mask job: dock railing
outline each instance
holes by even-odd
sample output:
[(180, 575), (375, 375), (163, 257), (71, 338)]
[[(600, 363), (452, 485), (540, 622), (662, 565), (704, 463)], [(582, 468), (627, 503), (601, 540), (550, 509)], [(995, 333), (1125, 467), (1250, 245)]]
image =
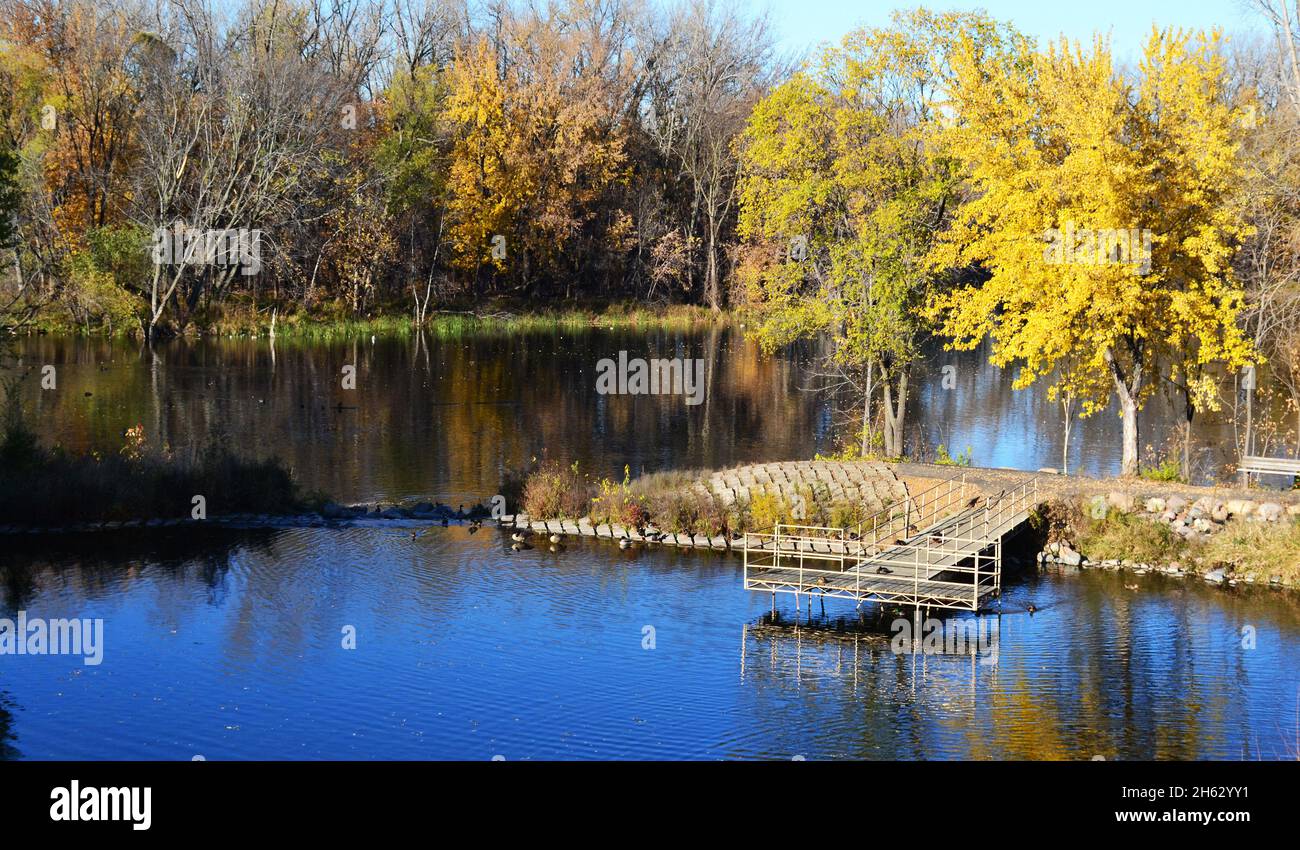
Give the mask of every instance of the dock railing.
[(881, 542), (910, 537), (909, 530), (926, 528), (965, 504), (966, 498), (966, 476), (964, 472), (941, 481), (915, 495), (910, 494), (903, 502), (885, 507), (860, 522), (857, 527), (857, 537), (872, 547), (878, 547)]
[(755, 532), (744, 537), (745, 585), (748, 589), (823, 595), (860, 600), (869, 598), (897, 603), (978, 610), (982, 598), (1001, 591), (1002, 538), (1025, 520), (1037, 501), (1038, 487), (1036, 477), (989, 497), (979, 496), (967, 501), (965, 476), (960, 474), (936, 485), (862, 523), (856, 535), (842, 528), (778, 524), (769, 533)]

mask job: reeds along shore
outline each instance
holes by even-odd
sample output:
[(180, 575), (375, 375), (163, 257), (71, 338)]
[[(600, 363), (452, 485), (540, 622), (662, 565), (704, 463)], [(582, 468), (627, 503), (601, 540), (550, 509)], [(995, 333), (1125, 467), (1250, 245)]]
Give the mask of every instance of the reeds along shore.
[[(283, 342), (324, 342), (367, 337), (401, 338), (423, 333), (436, 338), (558, 331), (579, 332), (593, 328), (685, 331), (708, 325), (739, 323), (739, 314), (734, 311), (715, 311), (688, 304), (648, 304), (616, 301), (552, 308), (550, 300), (489, 299), (470, 303), (441, 305), (417, 320), (409, 305), (395, 304), (389, 309), (364, 317), (297, 310), (277, 311), (272, 308), (230, 305), (206, 322), (190, 324), (179, 334), (184, 337), (222, 337), (271, 338)], [(88, 328), (55, 311), (26, 328), (34, 332), (105, 335), (138, 335), (139, 328), (130, 324)]]

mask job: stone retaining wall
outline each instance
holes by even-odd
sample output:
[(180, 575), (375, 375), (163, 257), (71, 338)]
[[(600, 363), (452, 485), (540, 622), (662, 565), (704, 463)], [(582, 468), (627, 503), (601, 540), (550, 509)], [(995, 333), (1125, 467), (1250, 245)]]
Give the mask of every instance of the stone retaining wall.
[(707, 489), (726, 506), (752, 499), (754, 495), (761, 493), (779, 496), (788, 502), (810, 488), (815, 494), (833, 501), (841, 500), (862, 503), (870, 513), (907, 499), (907, 488), (889, 464), (877, 462), (792, 461), (749, 465), (712, 473), (707, 479)]

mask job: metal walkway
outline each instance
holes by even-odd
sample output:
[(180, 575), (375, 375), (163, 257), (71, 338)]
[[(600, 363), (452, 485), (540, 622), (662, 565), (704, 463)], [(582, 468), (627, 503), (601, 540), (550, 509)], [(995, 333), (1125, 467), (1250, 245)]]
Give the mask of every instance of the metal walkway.
[(853, 531), (848, 529), (779, 524), (769, 532), (747, 534), (744, 541), (744, 587), (749, 590), (788, 593), (804, 595), (882, 602), (909, 606), (978, 610), (983, 600), (1001, 591), (1002, 539), (1025, 522), (1037, 501), (1037, 479), (992, 495), (970, 494), (963, 474), (942, 482), (868, 518)]

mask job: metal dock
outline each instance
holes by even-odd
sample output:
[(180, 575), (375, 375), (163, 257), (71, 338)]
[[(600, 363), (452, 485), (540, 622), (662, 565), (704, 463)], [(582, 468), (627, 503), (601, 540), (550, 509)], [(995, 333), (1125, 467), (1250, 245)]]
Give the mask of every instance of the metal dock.
[(769, 532), (746, 534), (744, 541), (744, 588), (782, 594), (801, 595), (838, 598), (912, 606), (978, 611), (983, 600), (1001, 593), (1002, 540), (1026, 521), (1037, 500), (1037, 478), (992, 495), (969, 493), (964, 474), (939, 483), (862, 521), (855, 529), (778, 524)]

